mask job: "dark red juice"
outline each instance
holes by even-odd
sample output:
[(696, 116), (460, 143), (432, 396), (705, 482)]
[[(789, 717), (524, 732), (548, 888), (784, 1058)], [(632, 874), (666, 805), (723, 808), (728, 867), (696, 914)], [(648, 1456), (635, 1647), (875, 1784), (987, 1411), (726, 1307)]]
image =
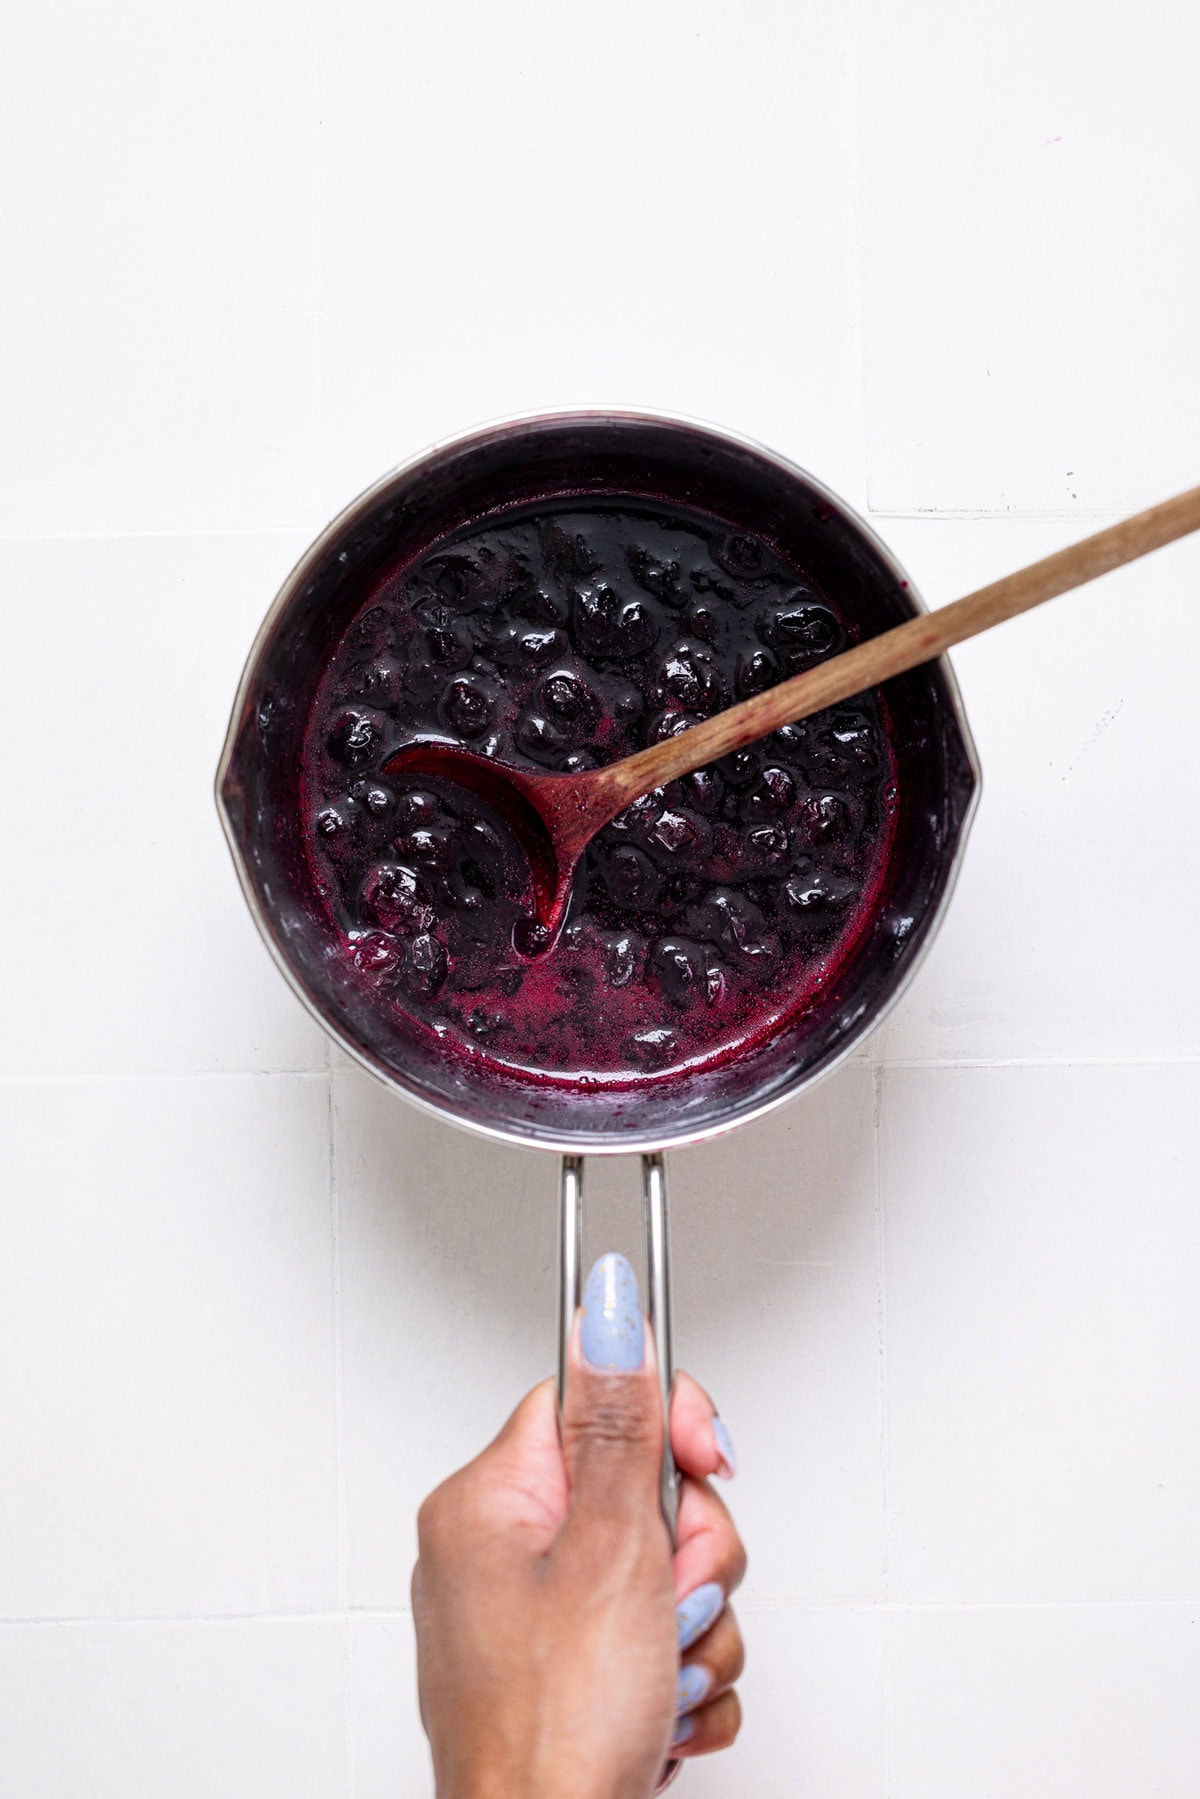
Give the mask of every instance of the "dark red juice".
[(563, 1084), (627, 1085), (712, 1065), (778, 1030), (837, 975), (872, 913), (886, 863), (896, 806), (895, 772), (881, 700), (867, 695), (823, 713), (640, 800), (603, 830), (584, 856), (562, 934), (544, 954), (522, 954), (532, 903), (528, 872), (502, 822), (463, 790), (425, 778), (386, 781), (379, 772), (399, 748), (418, 739), (458, 743), (511, 765), (564, 772), (602, 765), (673, 733), (842, 649), (854, 639), (834, 600), (765, 543), (705, 515), (618, 497), (542, 502), (465, 529), (380, 579), (332, 656), (306, 727), (301, 793), (313, 873), (356, 973), (377, 1004), (472, 1060)]

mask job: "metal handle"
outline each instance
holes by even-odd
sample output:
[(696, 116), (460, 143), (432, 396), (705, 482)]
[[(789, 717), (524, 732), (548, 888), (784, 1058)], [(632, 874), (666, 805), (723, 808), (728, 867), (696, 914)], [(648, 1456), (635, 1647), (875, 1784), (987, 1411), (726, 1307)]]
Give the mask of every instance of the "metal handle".
[[(674, 1373), (669, 1211), (665, 1165), (661, 1154), (643, 1156), (643, 1215), (646, 1249), (648, 1316), (655, 1345), (664, 1410), (664, 1447), (660, 1490), (663, 1515), (674, 1544), (679, 1494), (678, 1473), (670, 1446), (669, 1409)], [(564, 1156), (561, 1169), (559, 1215), (559, 1317), (558, 1390), (560, 1409), (565, 1395), (568, 1350), (574, 1319), (582, 1300), (583, 1266), (583, 1159)]]

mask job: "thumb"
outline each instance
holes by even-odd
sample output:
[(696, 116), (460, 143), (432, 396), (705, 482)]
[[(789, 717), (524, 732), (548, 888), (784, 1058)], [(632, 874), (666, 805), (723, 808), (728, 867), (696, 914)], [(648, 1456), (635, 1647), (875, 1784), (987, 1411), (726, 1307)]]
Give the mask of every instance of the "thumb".
[(626, 1529), (641, 1520), (660, 1523), (659, 1482), (664, 1433), (663, 1408), (652, 1341), (641, 1309), (636, 1276), (626, 1257), (611, 1252), (594, 1263), (585, 1285), (583, 1303), (571, 1341), (562, 1421), (563, 1451), (571, 1493), (571, 1518), (595, 1521), (598, 1513), (611, 1526)]

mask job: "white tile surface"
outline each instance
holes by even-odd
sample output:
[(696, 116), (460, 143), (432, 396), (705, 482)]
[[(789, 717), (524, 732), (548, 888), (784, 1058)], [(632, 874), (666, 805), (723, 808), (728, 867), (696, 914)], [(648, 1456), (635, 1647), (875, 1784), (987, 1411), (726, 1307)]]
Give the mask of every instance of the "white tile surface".
[(872, 1069), (852, 1062), (793, 1105), (720, 1141), (671, 1158), (678, 1358), (710, 1390), (734, 1437), (742, 1470), (731, 1496), (751, 1556), (746, 1591), (753, 1598), (873, 1598), (882, 1594), (881, 1414)]
[(882, 1666), (882, 1616), (870, 1608), (840, 1606), (766, 1610), (743, 1608), (740, 1615), (747, 1651), (742, 1733), (729, 1753), (689, 1761), (678, 1792), (704, 1799), (729, 1799), (730, 1795), (754, 1794), (757, 1799), (794, 1799), (800, 1794), (827, 1799), (878, 1799), (887, 1791)]
[(333, 1074), (335, 1163), (344, 1344), (345, 1430), (350, 1604), (383, 1609), (407, 1605), (418, 1504), (429, 1490), (494, 1436), (525, 1390), (553, 1371), (555, 1352), (555, 1169), (551, 1158), (489, 1144), (419, 1115), (365, 1074), (341, 1068)]
[(435, 1799), (433, 1774), (417, 1703), (415, 1639), (411, 1617), (405, 1613), (383, 1617), (352, 1618), (347, 1628), (350, 1648), (349, 1723), (354, 1773), (354, 1799), (427, 1799)]
[(1195, 229), (1194, 175), (1200, 143), (1193, 84), (1200, 18), (1188, 0), (1096, 8), (1081, 0), (1018, 0), (1002, 8), (963, 7), (948, 0), (922, 0), (900, 9), (883, 0), (863, 0), (860, 31), (864, 342), (871, 504), (884, 510), (975, 511), (1131, 509), (1195, 483), (1200, 472), (1190, 421), (1200, 380), (1200, 352), (1192, 326), (1200, 294), (1200, 240)]
[(323, 1077), (0, 1083), (0, 1187), (6, 1198), (5, 1252), (0, 1264), (0, 1362), (4, 1376), (4, 1478), (0, 1486), (0, 1618), (149, 1616), (323, 1609), (335, 1603), (337, 1573), (331, 1238), (328, 1193), (327, 1102)]
[(1026, 1799), (1029, 1794), (1054, 1794), (1056, 1799), (1127, 1799), (1136, 1792), (1168, 1799), (1192, 1799), (1200, 1776), (1195, 1699), (1200, 1670), (1200, 1609), (1195, 1603), (901, 1612), (891, 1622), (892, 1727), (895, 1759), (890, 1793), (897, 1799), (947, 1799), (986, 1794), (988, 1799)]
[(241, 667), (256, 628), (304, 541), (289, 535), (0, 543), (0, 625), (11, 664), (25, 675), (8, 686), (0, 760), (15, 836), (32, 879), (3, 883), (0, 916), (7, 939), (24, 947), (8, 961), (0, 1073), (98, 1073), (325, 1067), (325, 1044), (266, 956), (242, 902), (212, 800), (212, 782)]
[(843, 10), (756, 0), (734, 12), (714, 0), (631, 1), (568, 13), (548, 0), (513, 11), (452, 0), (426, 7), (321, 0), (321, 141), (326, 229), (327, 504), (341, 503), (386, 467), (448, 433), (504, 413), (565, 404), (633, 404), (692, 413), (761, 436), (855, 494), (862, 483), (854, 269), (852, 102)]
[(211, 1799), (217, 1794), (257, 1799), (350, 1799), (341, 1690), (342, 1630), (334, 1623), (256, 1621), (0, 1628), (0, 1788), (21, 1799), (130, 1799), (130, 1795), (171, 1794), (173, 1799)]
[(0, 65), (0, 162), (6, 171), (4, 253), (9, 270), (0, 361), (0, 536), (311, 525), (314, 521), (318, 380), (310, 41), (303, 15), (280, 0), (185, 2), (167, 9), (139, 0), (109, 11), (63, 1), (14, 13)]
[[(881, 1034), (877, 1048), (887, 1059), (1134, 1058), (1200, 1055), (1200, 944), (1193, 919), (1200, 880), (1200, 840), (1192, 827), (1196, 767), (1194, 670), (1200, 657), (1200, 539), (1180, 543), (962, 647), (953, 656), (983, 768), (983, 796), (946, 926), (912, 988)], [(1064, 521), (888, 520), (888, 537), (917, 585), (931, 601), (946, 601), (1064, 546), (1076, 532)]]
[(1200, 1112), (1200, 1066), (885, 1071), (883, 1086), (881, 1177), (885, 1224), (891, 1595), (903, 1599), (958, 1601), (1147, 1598), (1200, 1594), (1200, 1546), (1195, 1525), (1200, 1502), (1200, 1325), (1193, 1278), (1200, 1250), (1194, 1125)]

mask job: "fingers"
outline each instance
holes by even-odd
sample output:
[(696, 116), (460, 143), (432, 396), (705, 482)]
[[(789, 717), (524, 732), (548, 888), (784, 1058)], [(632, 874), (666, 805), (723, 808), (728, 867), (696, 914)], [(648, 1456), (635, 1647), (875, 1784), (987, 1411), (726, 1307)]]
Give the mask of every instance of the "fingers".
[(612, 1254), (600, 1257), (587, 1278), (582, 1309), (571, 1339), (562, 1424), (562, 1444), (570, 1490), (571, 1520), (604, 1522), (606, 1529), (627, 1529), (634, 1522), (660, 1521), (658, 1499), (663, 1439), (663, 1415), (652, 1345), (640, 1305), (636, 1278), (626, 1258)]
[(746, 1553), (731, 1516), (719, 1496), (708, 1484), (685, 1478), (682, 1484), (677, 1526), (677, 1545), (673, 1566), (676, 1596), (680, 1615), (681, 1649), (691, 1646), (711, 1627), (727, 1599), (745, 1577)]
[(736, 1473), (736, 1458), (731, 1439), (709, 1396), (690, 1375), (680, 1371), (676, 1373), (672, 1397), (670, 1420), (672, 1449), (678, 1466), (686, 1473), (699, 1479), (715, 1475), (728, 1479)]
[(741, 1631), (734, 1611), (727, 1607), (713, 1626), (695, 1647), (686, 1654), (679, 1674), (677, 1692), (677, 1713), (686, 1715), (708, 1704), (735, 1684), (744, 1670), (745, 1654)]
[(735, 1741), (741, 1726), (742, 1716), (739, 1698), (735, 1691), (728, 1691), (708, 1705), (678, 1720), (675, 1736), (669, 1751), (672, 1758), (684, 1758), (707, 1754), (728, 1748)]

